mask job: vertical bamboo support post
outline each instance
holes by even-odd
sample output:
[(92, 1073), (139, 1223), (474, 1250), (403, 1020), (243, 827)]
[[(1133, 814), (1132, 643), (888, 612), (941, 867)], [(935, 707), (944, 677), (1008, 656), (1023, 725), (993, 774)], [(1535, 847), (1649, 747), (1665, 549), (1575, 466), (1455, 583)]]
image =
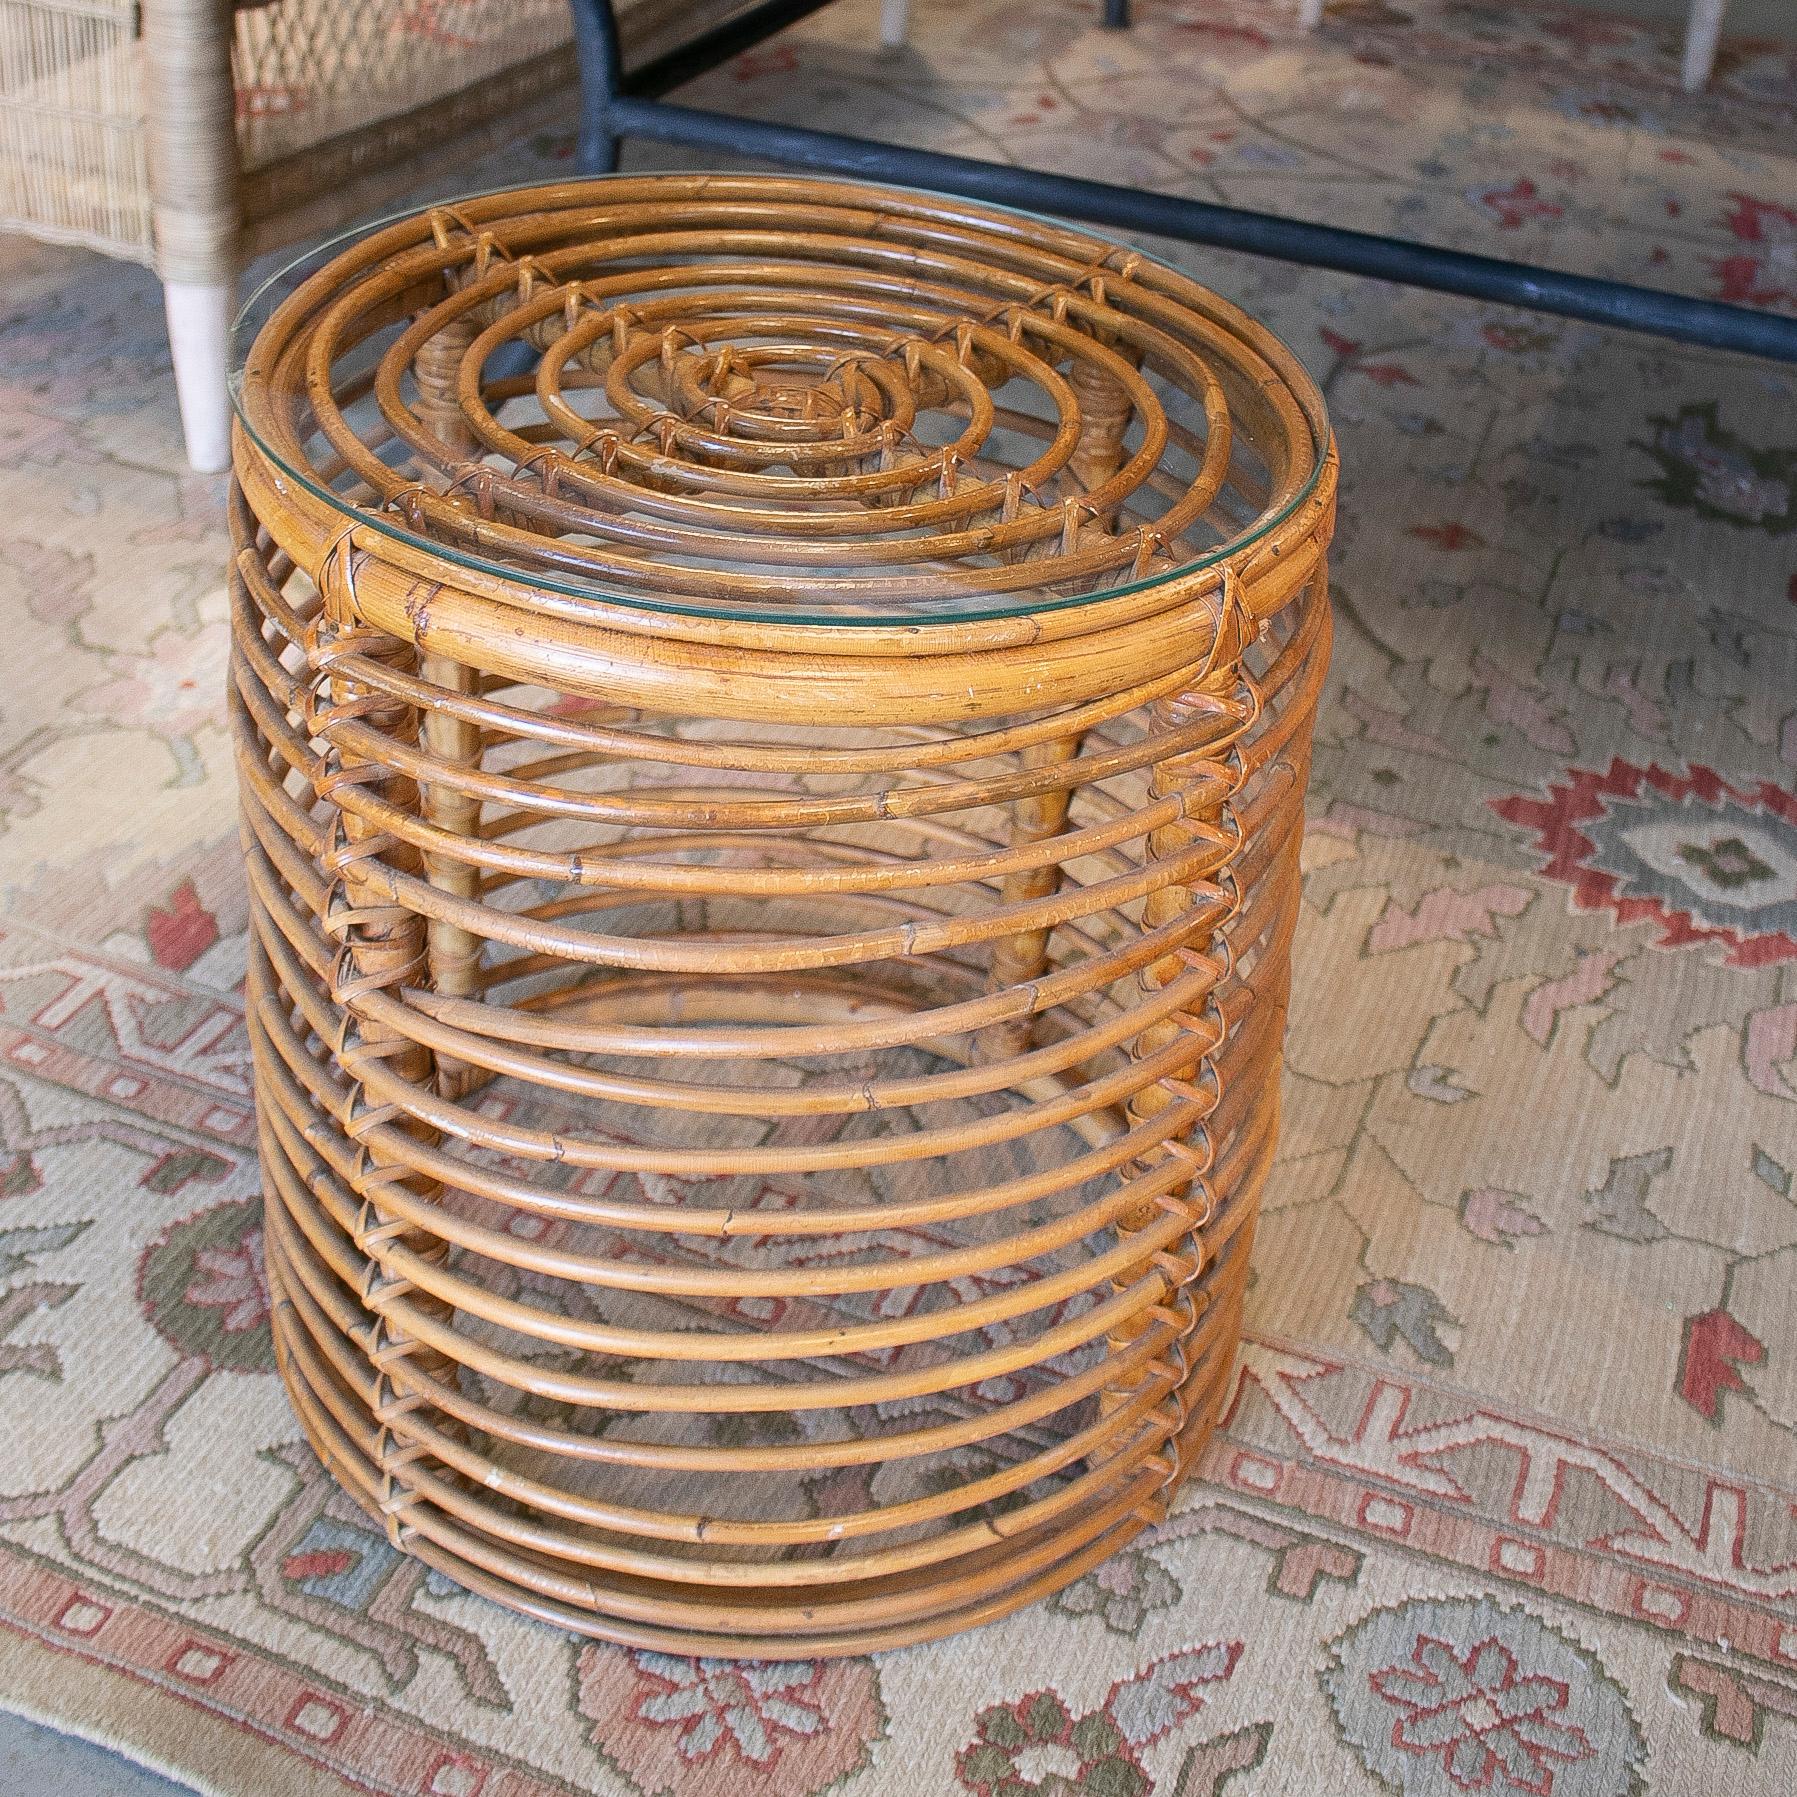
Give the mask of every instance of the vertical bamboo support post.
[[(1084, 358), (1074, 358), (1068, 375), (1080, 408), (1080, 435), (1067, 465), (1083, 490), (1091, 491), (1113, 477), (1123, 461), (1123, 437), (1133, 410), (1128, 392), (1111, 374)], [(1049, 962), (1049, 930), (1036, 928), (1001, 941), (994, 955), (991, 984), (995, 990), (1026, 983), (1041, 976)], [(1073, 789), (1065, 785), (1020, 801), (1014, 810), (1010, 838), (1014, 846), (1042, 841), (1061, 833), (1066, 826)], [(1035, 1040), (1035, 1019), (1027, 1017), (996, 1025), (984, 1032), (978, 1049), (985, 1060), (1026, 1054)], [(1050, 896), (1062, 884), (1062, 866), (1057, 862), (1006, 877), (1002, 890), (1005, 905)], [(1033, 769), (1063, 765), (1077, 758), (1083, 738), (1072, 736), (1032, 745), (1022, 754), (1023, 766)], [(1114, 507), (1087, 526), (1109, 532), (1115, 527)]]
[[(993, 991), (1024, 984), (1039, 978), (1048, 966), (1050, 930), (1036, 927), (1001, 939), (994, 952), (989, 985)], [(1073, 789), (1064, 785), (1019, 801), (1013, 811), (1010, 839), (1013, 846), (1039, 842), (1060, 834), (1066, 825)], [(982, 1033), (977, 1046), (980, 1058), (989, 1062), (1027, 1054), (1037, 1033), (1033, 1014), (993, 1025)], [(1062, 871), (1058, 861), (1007, 875), (1002, 884), (1001, 904), (1018, 904), (1052, 895), (1061, 885)], [(1031, 769), (1064, 765), (1077, 757), (1083, 738), (1078, 733), (1030, 745), (1021, 754), (1022, 765)]]
[[(1251, 727), (1259, 707), (1241, 666), (1246, 641), (1242, 616), (1226, 580), (1218, 622), (1218, 640), (1206, 675), (1187, 692), (1157, 702), (1152, 711), (1156, 731), (1180, 731), (1205, 715), (1218, 717), (1219, 731), (1207, 746), (1158, 762), (1149, 779), (1154, 798), (1188, 794), (1185, 815), (1151, 833), (1150, 852), (1157, 860), (1178, 854), (1205, 838), (1241, 834), (1231, 811), (1241, 777), (1232, 746)], [(1204, 1264), (1199, 1235), (1214, 1202), (1208, 1181), (1216, 1151), (1208, 1125), (1198, 1125), (1204, 1148), (1194, 1149), (1184, 1132), (1161, 1149), (1189, 1163), (1193, 1177), (1147, 1204), (1123, 1213), (1116, 1226), (1122, 1242), (1150, 1227), (1168, 1206), (1183, 1210), (1191, 1228), (1176, 1250), (1164, 1250), (1154, 1258), (1171, 1285), (1168, 1302), (1180, 1328), (1167, 1465), (1170, 1478), (1186, 1469), (1185, 1457), (1172, 1450), (1189, 1419), (1191, 1365), (1187, 1345), (1202, 1318), (1194, 1295)], [(1193, 1066), (1163, 1077), (1133, 1095), (1127, 1106), (1131, 1126), (1147, 1122), (1179, 1100), (1202, 1095), (1203, 1072), (1222, 1045), (1222, 1015), (1215, 986), (1202, 1014), (1210, 1039), (1177, 1014), (1149, 1024), (1131, 1044), (1135, 1059), (1147, 1059), (1187, 1035), (1193, 1046)], [(1204, 957), (1217, 966), (1219, 987), (1230, 965), (1227, 930), (1241, 899), (1236, 892), (1227, 914), (1206, 928), (1195, 926), (1176, 951), (1147, 966), (1136, 978), (1145, 996), (1160, 991), (1183, 973), (1194, 958)], [(1143, 900), (1143, 930), (1159, 929), (1194, 911), (1199, 899), (1188, 885), (1158, 887)], [(1112, 1353), (1122, 1353), (1150, 1324), (1140, 1317), (1108, 1339)], [(1217, 885), (1233, 888), (1233, 847), (1226, 847), (1212, 878)], [(1206, 783), (1221, 787), (1215, 800), (1197, 805), (1189, 795)], [(1127, 1394), (1106, 1391), (1100, 1398), (1101, 1410), (1115, 1410)], [(1156, 1502), (1163, 1505), (1172, 1493), (1164, 1487)]]
[(479, 446), (459, 403), (459, 378), (464, 356), (478, 334), (477, 322), (464, 314), (451, 320), (427, 339), (414, 356), (412, 367), (418, 390), (417, 414), (421, 423), (459, 457), (474, 454)]
[[(1215, 1267), (1206, 1270), (1207, 1288), (1221, 1293), (1217, 1315), (1210, 1318), (1203, 1357), (1191, 1364), (1183, 1439), (1187, 1452), (1194, 1451), (1214, 1423), (1227, 1389), (1240, 1336), (1246, 1281), (1215, 1280)], [(1290, 941), (1273, 948), (1282, 925), (1275, 919), (1265, 925), (1254, 953), (1255, 1002), (1280, 1017), (1275, 1039), (1282, 1041), (1291, 981)], [(1238, 1185), (1221, 1195), (1240, 1216), (1229, 1230), (1229, 1255), (1246, 1263), (1253, 1252), (1264, 1170), (1248, 1185)], [(1260, 889), (1280, 892), (1287, 916), (1297, 911), (1301, 886), (1301, 833), (1294, 831), (1279, 858), (1265, 867), (1258, 877)], [(1263, 768), (1256, 781), (1278, 778), (1279, 763), (1291, 770), (1291, 789), (1301, 795), (1307, 783), (1310, 763), (1310, 727), (1316, 701), (1313, 689), (1304, 723), (1276, 760)], [(1310, 598), (1322, 614), (1322, 626), (1312, 654), (1318, 667), (1328, 664), (1332, 633), (1328, 611), (1328, 561), (1321, 556), (1309, 583)], [(1280, 1058), (1274, 1057), (1275, 1076), (1267, 1080), (1257, 1100), (1268, 1112), (1267, 1133), (1277, 1140), (1280, 1124)], [(1243, 670), (1241, 691), (1257, 715), (1263, 700), (1263, 688)]]
[[(460, 372), (465, 355), (478, 333), (476, 321), (464, 315), (451, 321), (427, 340), (413, 359), (420, 421), (458, 455), (472, 455), (478, 444), (459, 403)], [(478, 991), (482, 945), (478, 935), (444, 920), (432, 918), (426, 928), (428, 973), (432, 989), (447, 997), (471, 997)], [(483, 737), (476, 724), (434, 709), (425, 714), (421, 728), (422, 743), (434, 760), (456, 767), (478, 767)], [(431, 782), (422, 791), (424, 818), (461, 842), (479, 839), (480, 799), (446, 784)], [(460, 858), (428, 852), (423, 867), (430, 884), (463, 900), (479, 898), (480, 869)], [(442, 654), (421, 654), (418, 671), (423, 679), (451, 694), (474, 695), (481, 689), (477, 670)], [(437, 1090), (449, 1099), (464, 1096), (475, 1082), (475, 1071), (462, 1062), (439, 1056), (435, 1069)]]
[[(442, 919), (430, 918), (425, 930), (429, 984), (440, 995), (459, 998), (475, 997), (480, 989), (482, 940), (476, 933)], [(434, 761), (453, 766), (478, 768), (483, 748), (482, 731), (468, 720), (435, 710), (426, 713), (421, 732), (424, 746)], [(479, 798), (443, 783), (431, 782), (422, 789), (422, 807), (424, 818), (461, 842), (479, 840), (482, 806)], [(430, 885), (464, 900), (479, 899), (480, 869), (460, 857), (426, 853), (424, 870)], [(476, 695), (480, 685), (477, 671), (444, 655), (427, 654), (420, 656), (420, 677), (450, 693)], [(445, 1098), (460, 1099), (476, 1084), (477, 1070), (446, 1056), (436, 1057), (436, 1088)]]
[[(1132, 413), (1132, 402), (1125, 387), (1104, 369), (1084, 359), (1073, 360), (1068, 379), (1080, 404), (1081, 434), (1067, 465), (1077, 481), (1089, 492), (1115, 476), (1123, 461), (1123, 436)], [(1109, 533), (1115, 528), (1116, 512), (1114, 507), (1094, 517), (1097, 527)]]
[(364, 1078), (375, 1061), (417, 1088), (433, 1081), (432, 1052), (399, 1029), (368, 1016), (357, 1000), (365, 992), (397, 989), (418, 979), (427, 961), (423, 918), (393, 899), (366, 863), (416, 875), (421, 855), (342, 804), (346, 788), (377, 785), (388, 805), (417, 813), (420, 793), (411, 777), (338, 746), (332, 726), (352, 717), (401, 745), (419, 737), (415, 709), (358, 681), (337, 666), (349, 653), (403, 669), (416, 655), (410, 643), (361, 624), (355, 608), (352, 533), (345, 532), (328, 550), (316, 581), (324, 601), (308, 640), (308, 657), (327, 704), (313, 726), (327, 747), (316, 783), (320, 797), (335, 808), (335, 826), (322, 860), (328, 884), (322, 926), (340, 944), (330, 997), (344, 1019), (336, 1059), (351, 1083), (343, 1131), (359, 1147), (356, 1185), (364, 1204), (353, 1231), (355, 1246), (368, 1262), (363, 1300), (374, 1316), (365, 1344), (377, 1377), (376, 1421), (381, 1425), (382, 1510), (394, 1545), (404, 1545), (406, 1511), (417, 1502), (403, 1475), (419, 1450), (394, 1440), (391, 1423), (423, 1402), (417, 1395), (395, 1396), (387, 1372), (393, 1362), (409, 1359), (417, 1370), (451, 1385), (456, 1380), (453, 1360), (392, 1329), (381, 1299), (404, 1296), (425, 1314), (449, 1322), (454, 1312), (448, 1303), (384, 1273), (377, 1255), (390, 1240), (434, 1264), (447, 1259), (446, 1241), (397, 1219), (380, 1203), (383, 1190), (396, 1184), (427, 1200), (441, 1195), (436, 1182), (382, 1162), (361, 1141), (366, 1130), (387, 1121), (424, 1141), (434, 1140), (434, 1130), (388, 1105), (365, 1107)]

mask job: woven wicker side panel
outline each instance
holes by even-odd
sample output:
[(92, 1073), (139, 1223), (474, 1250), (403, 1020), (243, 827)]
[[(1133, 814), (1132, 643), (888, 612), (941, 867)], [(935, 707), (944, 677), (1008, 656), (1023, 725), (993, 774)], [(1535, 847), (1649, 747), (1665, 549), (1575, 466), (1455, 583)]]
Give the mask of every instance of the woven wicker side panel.
[[(238, 13), (235, 52), (239, 133), (244, 169), (251, 172), (350, 132), (360, 133), (435, 102), (468, 98), (446, 110), (442, 130), (452, 134), (479, 114), (478, 90), (497, 75), (554, 57), (572, 38), (567, 0), (279, 0)], [(672, 46), (742, 8), (742, 0), (628, 0), (618, 9), (627, 58), (634, 62)]]
[[(509, 73), (498, 106), (526, 105), (572, 77), (569, 10), (564, 0), (278, 0), (237, 13), (234, 55), (238, 138), (244, 170), (253, 174), (328, 143), (342, 143), (342, 152), (311, 172), (298, 163), (271, 182), (250, 182), (244, 195), (249, 216), (290, 212), (322, 190), (359, 178), (371, 164), (412, 156), (425, 136), (437, 143), (495, 122), (485, 89)], [(142, 262), (153, 259), (151, 196), (144, 142), (144, 79), (134, 0), (0, 0), (0, 226)], [(627, 52), (633, 61), (656, 53), (740, 9), (740, 0), (628, 0), (620, 11)], [(296, 228), (322, 227), (343, 214), (293, 220)], [(547, 84), (529, 79), (538, 63), (548, 68)], [(358, 191), (358, 204), (379, 204), (378, 196)]]
[(244, 167), (251, 170), (350, 130), (358, 130), (478, 84), (502, 70), (547, 54), (569, 41), (571, 26), (566, 0), (287, 0), (241, 12), (237, 16), (235, 56), (239, 134)]
[(132, 260), (149, 261), (151, 249), (150, 201), (142, 129), (142, 107), (135, 36), (135, 6), (128, 0), (0, 0), (0, 228), (20, 229), (48, 239), (75, 242)]

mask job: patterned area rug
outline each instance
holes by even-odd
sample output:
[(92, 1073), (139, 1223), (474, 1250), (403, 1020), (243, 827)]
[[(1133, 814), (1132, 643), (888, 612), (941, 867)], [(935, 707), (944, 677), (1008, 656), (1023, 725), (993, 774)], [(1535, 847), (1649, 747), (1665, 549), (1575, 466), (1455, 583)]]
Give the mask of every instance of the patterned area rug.
[[(1328, 388), (1345, 466), (1336, 660), (1319, 740), (1284, 1126), (1228, 1427), (1170, 1522), (1049, 1604), (952, 1643), (833, 1665), (693, 1663), (578, 1643), (460, 1593), (391, 1553), (303, 1450), (271, 1367), (239, 994), (244, 916), (220, 698), (225, 650), (221, 487), (181, 473), (156, 291), (140, 272), (12, 242), (0, 254), (0, 589), (8, 664), (0, 726), (0, 1696), (216, 1793), (567, 1794), (1100, 1797), (1784, 1794), (1797, 1787), (1797, 439), (1793, 371), (1260, 262), (1175, 252), (1295, 343)], [(916, 48), (879, 55), (867, 2), (837, 6), (709, 80), (711, 102), (1477, 247), (1797, 312), (1797, 55), (1736, 43), (1708, 97), (1680, 97), (1666, 41), (1590, 12), (1469, 0), (1353, 0), (1305, 39), (1286, 0), (1144, 0), (1132, 35), (1097, 32), (1091, 3), (943, 0), (919, 5)], [(462, 184), (528, 179), (566, 163), (564, 139), (513, 149)]]

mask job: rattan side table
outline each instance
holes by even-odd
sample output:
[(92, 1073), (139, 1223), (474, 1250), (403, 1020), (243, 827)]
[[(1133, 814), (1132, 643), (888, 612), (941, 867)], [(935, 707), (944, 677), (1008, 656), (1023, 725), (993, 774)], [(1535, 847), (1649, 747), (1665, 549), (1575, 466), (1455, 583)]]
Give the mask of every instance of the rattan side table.
[(1045, 221), (910, 192), (772, 176), (668, 174), (511, 191), (405, 217), (278, 276), (246, 315), (235, 446), (232, 703), (255, 931), (249, 986), (279, 1357), (303, 1429), (331, 1471), (401, 1546), (472, 1589), (589, 1635), (681, 1653), (803, 1657), (897, 1645), (978, 1623), (1056, 1590), (1161, 1517), (1213, 1424), (1236, 1345), (1253, 1220), (1272, 1151), (1309, 736), (1329, 643), (1324, 561), (1336, 481), (1321, 400), (1293, 357), (1242, 313), (1151, 257)]

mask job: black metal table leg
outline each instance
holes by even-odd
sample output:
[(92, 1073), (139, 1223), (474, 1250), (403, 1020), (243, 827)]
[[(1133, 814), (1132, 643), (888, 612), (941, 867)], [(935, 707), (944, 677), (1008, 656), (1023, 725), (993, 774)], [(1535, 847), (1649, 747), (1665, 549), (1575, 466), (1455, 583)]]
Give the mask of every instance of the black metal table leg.
[(622, 57), (616, 16), (611, 0), (571, 0), (581, 99), (581, 114), (576, 146), (576, 164), (583, 174), (613, 173), (618, 167), (620, 144), (611, 124), (611, 109), (622, 90)]
[(828, 2), (824, 0), (768, 0), (626, 77), (621, 74), (612, 0), (572, 0), (582, 69), (581, 167), (595, 172), (615, 167), (618, 137), (635, 136), (844, 175), (896, 182), (1090, 222), (1384, 280), (1782, 361), (1797, 362), (1797, 319), (1600, 278), (1448, 250), (1410, 240), (1285, 218), (1276, 215), (793, 126), (774, 125), (666, 102), (657, 97)]
[(756, 45), (821, 8), (832, 0), (762, 0), (699, 36), (663, 53), (629, 76), (625, 75), (614, 0), (570, 0), (581, 81), (582, 116), (576, 151), (578, 165), (583, 173), (610, 173), (617, 168), (618, 136), (612, 121), (615, 103), (624, 95), (651, 101)]

